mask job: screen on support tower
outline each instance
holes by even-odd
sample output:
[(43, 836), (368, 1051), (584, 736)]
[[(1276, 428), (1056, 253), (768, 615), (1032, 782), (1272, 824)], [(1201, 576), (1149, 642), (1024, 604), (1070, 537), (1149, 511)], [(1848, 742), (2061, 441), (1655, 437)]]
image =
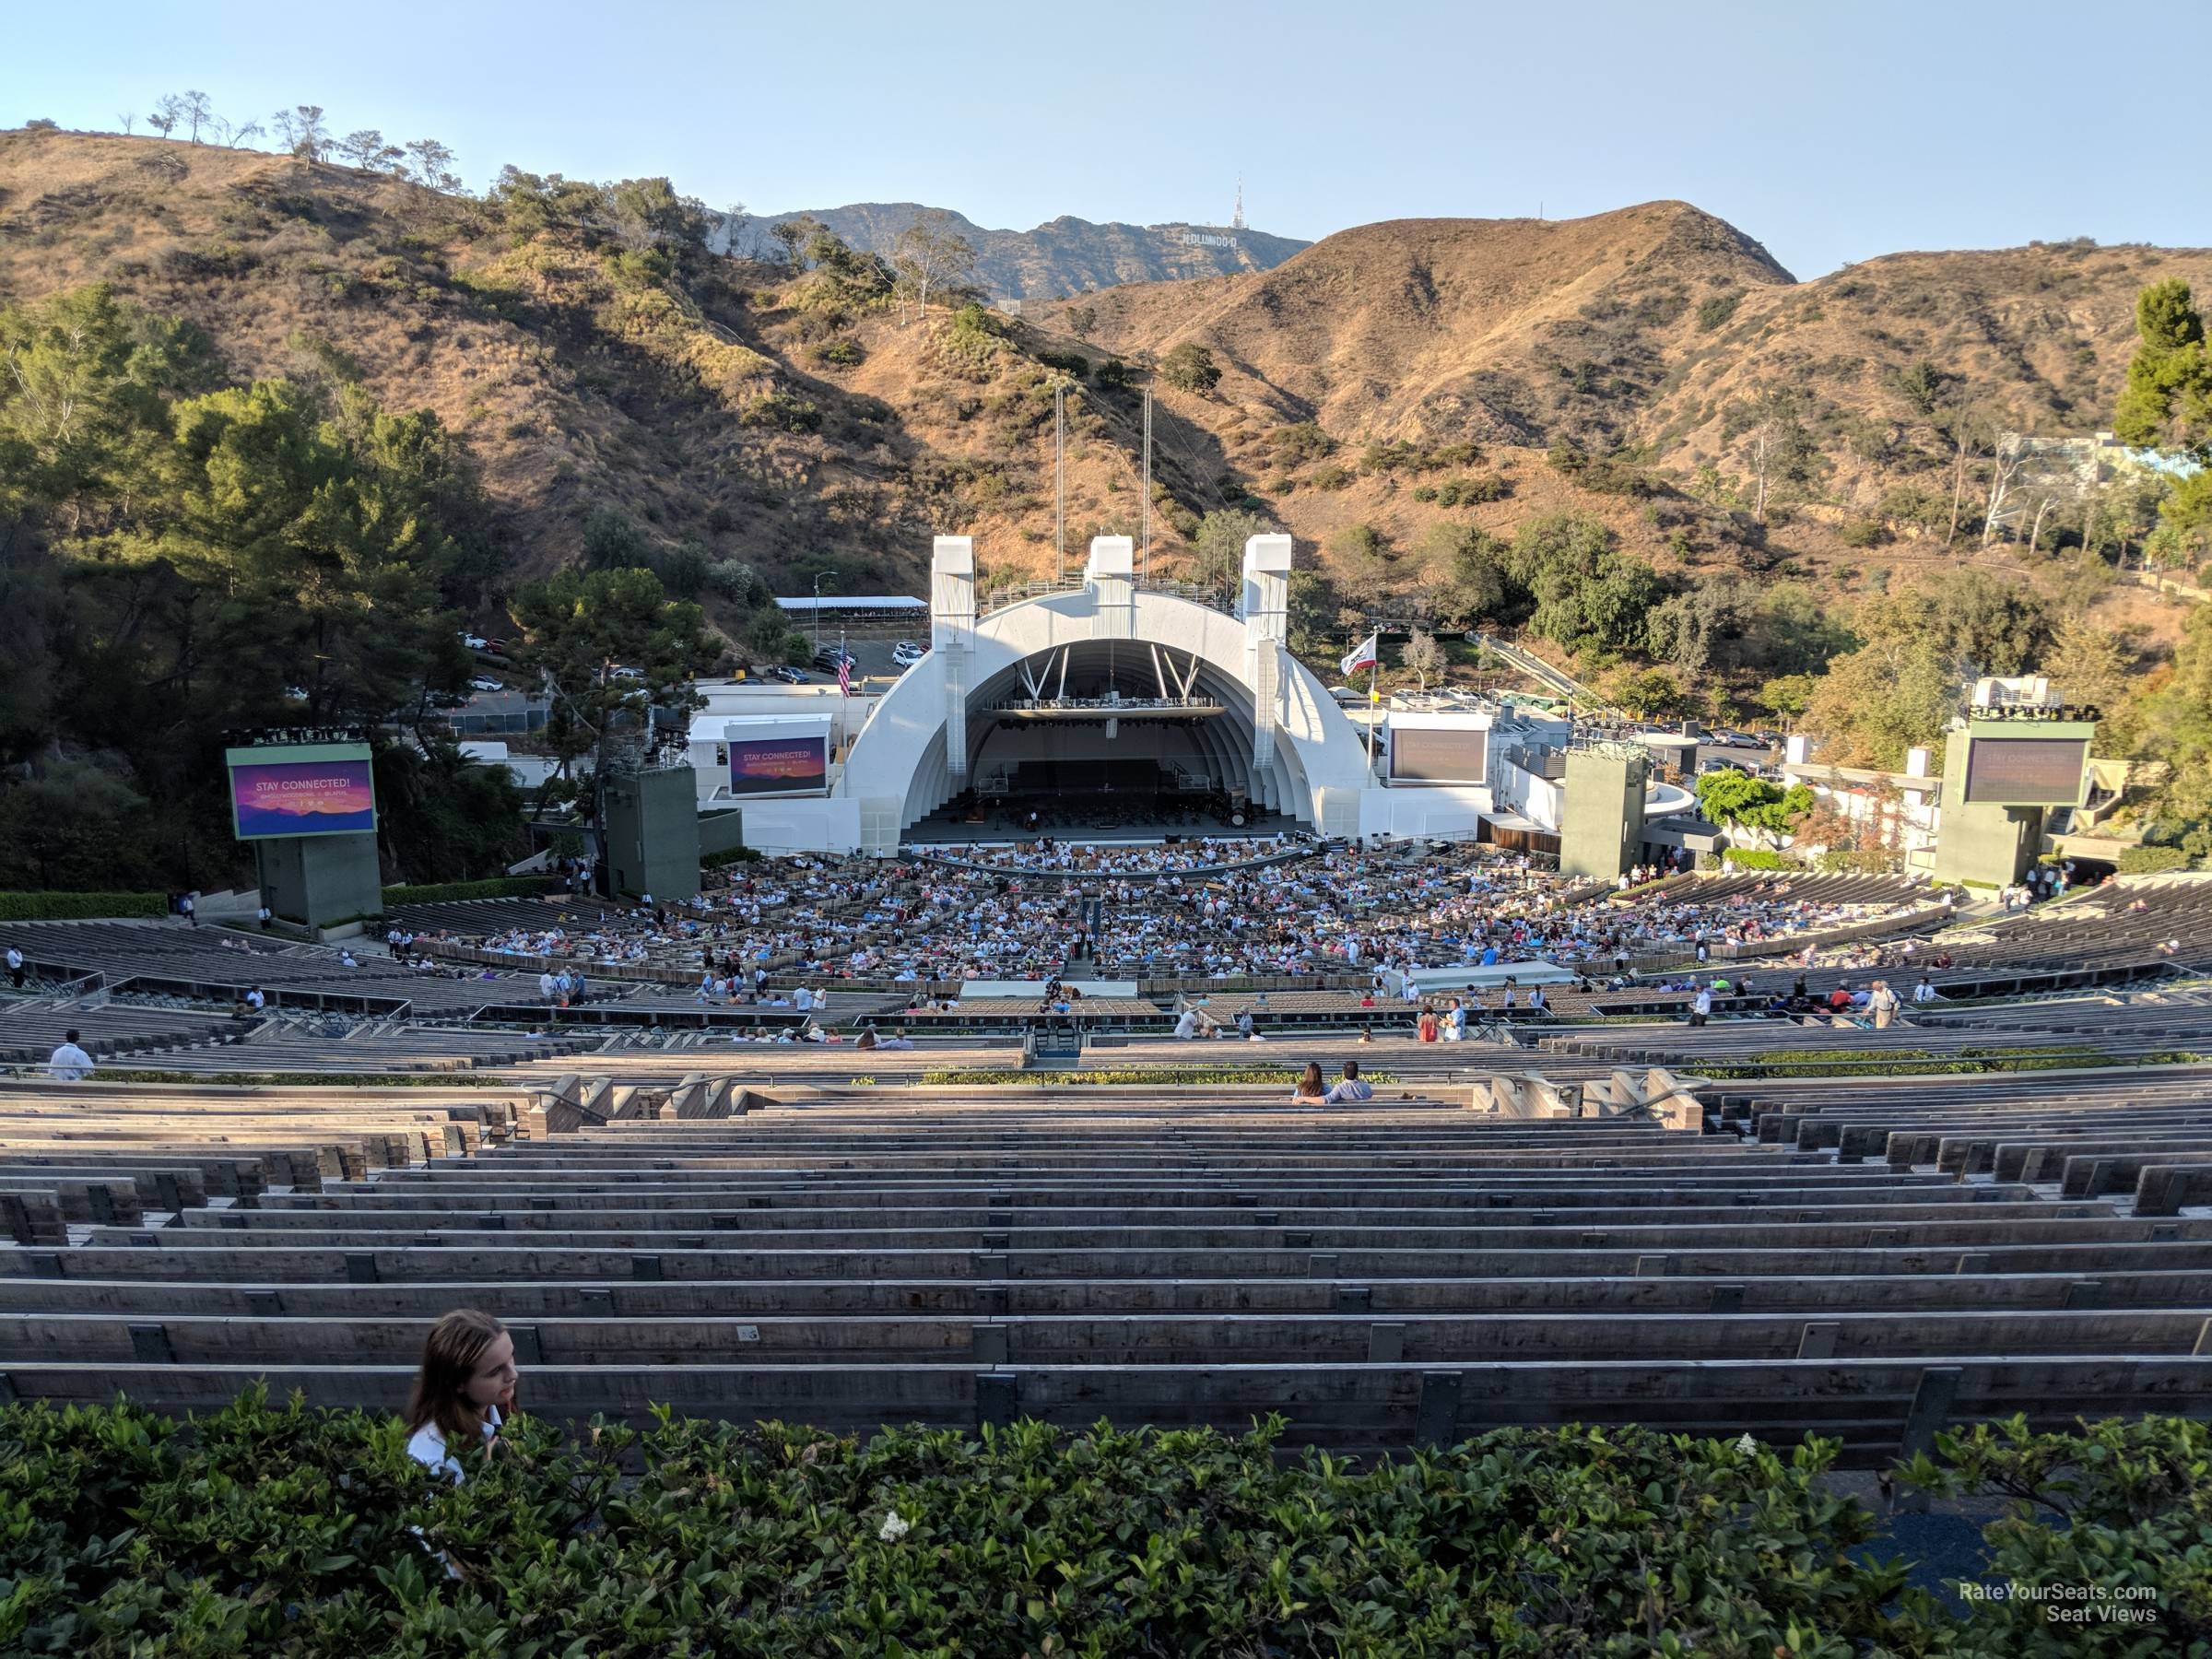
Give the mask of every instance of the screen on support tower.
[(377, 829), (370, 747), (365, 742), (335, 744), (251, 747), (226, 750), (236, 836), (241, 840), (369, 833)]
[(1964, 799), (1966, 803), (2024, 806), (2072, 806), (2079, 803), (2088, 745), (2085, 739), (2059, 737), (1976, 737), (1969, 745)]

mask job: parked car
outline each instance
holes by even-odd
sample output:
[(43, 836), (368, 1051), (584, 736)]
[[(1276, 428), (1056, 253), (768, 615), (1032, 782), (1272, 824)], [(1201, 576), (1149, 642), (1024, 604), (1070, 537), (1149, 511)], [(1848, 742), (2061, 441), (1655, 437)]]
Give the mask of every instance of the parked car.
[(614, 665), (607, 671), (611, 678), (628, 681), (640, 681), (645, 678), (644, 673), (634, 667), (620, 665)]
[(464, 630), (458, 636), (466, 648), (473, 651), (480, 651), (486, 649), (487, 641), (484, 637)]
[(475, 690), (485, 692), (497, 692), (505, 689), (503, 683), (497, 679), (486, 677), (477, 677), (471, 679), (470, 684)]
[(499, 638), (485, 638), (480, 649), (491, 654), (506, 656), (509, 649), (507, 641)]
[(1326, 688), (1327, 694), (1335, 701), (1341, 704), (1364, 701), (1364, 694), (1346, 685), (1339, 684)]
[(900, 641), (894, 646), (892, 655), (894, 665), (902, 667), (911, 666), (922, 661), (926, 653), (924, 647), (909, 641)]
[(1764, 749), (1770, 747), (1763, 739), (1750, 733), (1719, 729), (1712, 734), (1711, 741), (1716, 744), (1732, 747)]
[(816, 653), (812, 660), (814, 666), (826, 672), (835, 672), (841, 664), (856, 662), (850, 653), (837, 647), (827, 647)]
[(789, 665), (780, 665), (770, 669), (768, 677), (793, 685), (808, 684), (808, 676), (804, 672)]

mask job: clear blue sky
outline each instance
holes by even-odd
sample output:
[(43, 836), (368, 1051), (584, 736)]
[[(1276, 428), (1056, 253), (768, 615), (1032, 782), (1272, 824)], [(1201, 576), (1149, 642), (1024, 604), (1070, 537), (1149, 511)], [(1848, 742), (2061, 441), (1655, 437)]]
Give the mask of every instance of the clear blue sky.
[(200, 88), (231, 115), (320, 102), (334, 127), (444, 140), (477, 189), (504, 162), (592, 178), (665, 173), (710, 204), (772, 211), (907, 199), (956, 208), (986, 226), (1023, 229), (1059, 214), (1138, 222), (1226, 220), (1240, 171), (1253, 227), (1301, 238), (1398, 216), (1576, 216), (1656, 198), (1681, 197), (1733, 221), (1805, 277), (1886, 251), (2005, 245), (2077, 235), (2180, 245), (2212, 244), (2212, 196), (2204, 180), (2203, 65), (2212, 57), (2212, 6), (2194, 0), (2144, 13), (2034, 0), (1730, 4), (1150, 4), (951, 10), (924, 6), (669, 3), (317, 6), (229, 0), (202, 9), (135, 0), (65, 6), (21, 0), (0, 38), (0, 127), (38, 116), (109, 130), (166, 91)]

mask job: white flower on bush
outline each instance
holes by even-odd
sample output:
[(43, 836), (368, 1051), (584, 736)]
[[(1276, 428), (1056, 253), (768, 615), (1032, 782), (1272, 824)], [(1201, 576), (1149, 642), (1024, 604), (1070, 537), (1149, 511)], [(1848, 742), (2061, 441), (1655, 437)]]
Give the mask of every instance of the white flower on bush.
[(1755, 1454), (1758, 1449), (1758, 1442), (1749, 1432), (1746, 1431), (1735, 1444), (1735, 1449), (1739, 1453), (1747, 1456)]
[(900, 1541), (911, 1529), (911, 1524), (894, 1509), (888, 1513), (879, 1530), (879, 1539), (888, 1543)]

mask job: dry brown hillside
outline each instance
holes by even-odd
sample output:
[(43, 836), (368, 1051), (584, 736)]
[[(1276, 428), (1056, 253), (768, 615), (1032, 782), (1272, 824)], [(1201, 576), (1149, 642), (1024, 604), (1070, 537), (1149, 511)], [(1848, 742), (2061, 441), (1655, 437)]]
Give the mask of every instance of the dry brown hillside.
[[(824, 269), (800, 274), (700, 253), (668, 284), (628, 280), (606, 246), (517, 227), (490, 207), (345, 167), (157, 139), (21, 132), (0, 134), (0, 300), (25, 300), (93, 280), (204, 327), (234, 373), (357, 375), (388, 407), (429, 407), (468, 440), (528, 575), (575, 558), (594, 509), (621, 508), (652, 541), (751, 561), (780, 588), (828, 571), (842, 590), (916, 590), (932, 532), (974, 533), (987, 570), (1040, 574), (1053, 564), (1052, 390), (1069, 385), (1068, 542), (1139, 524), (1138, 402), (1147, 367), (1187, 342), (1211, 351), (1222, 378), (1204, 394), (1158, 382), (1156, 557), (1173, 571), (1201, 513), (1256, 505), (1330, 566), (1347, 530), (1371, 526), (1391, 556), (1351, 585), (1418, 584), (1437, 524), (1508, 533), (1536, 512), (1597, 512), (1654, 562), (1804, 572), (1848, 590), (1890, 565), (1963, 556), (1900, 519), (1891, 546), (1846, 546), (1942, 461), (1896, 389), (1897, 371), (1924, 358), (1959, 375), (1976, 398), (2042, 430), (2088, 431), (2101, 422), (2132, 350), (2131, 302), (2143, 282), (2179, 274), (2212, 292), (2212, 254), (2065, 245), (1985, 253), (1903, 254), (1799, 285), (1744, 233), (1683, 203), (1656, 203), (1568, 222), (1421, 220), (1371, 225), (1327, 239), (1265, 273), (1114, 288), (1007, 319), (939, 310), (920, 321)], [(1725, 497), (1743, 471), (1739, 410), (1760, 386), (1799, 387), (1822, 449), (1819, 473), (1762, 534)], [(1563, 439), (1597, 456), (1626, 450), (1637, 488), (1550, 465), (1545, 452)]]
[[(1625, 387), (1649, 392), (1694, 335), (1696, 303), (1708, 296), (1790, 284), (1791, 278), (1759, 245), (1726, 224), (1681, 203), (1657, 203), (1579, 220), (1406, 220), (1368, 225), (1327, 239), (1268, 273), (1198, 282), (1126, 288), (1045, 310), (1041, 324), (1085, 329), (1101, 347), (1132, 353), (1162, 352), (1187, 339), (1212, 348), (1225, 372), (1219, 394), (1287, 422), (1312, 419), (1345, 436), (1536, 443), (1560, 424), (1599, 424)], [(1577, 367), (1600, 359), (1607, 385), (1578, 391)]]

